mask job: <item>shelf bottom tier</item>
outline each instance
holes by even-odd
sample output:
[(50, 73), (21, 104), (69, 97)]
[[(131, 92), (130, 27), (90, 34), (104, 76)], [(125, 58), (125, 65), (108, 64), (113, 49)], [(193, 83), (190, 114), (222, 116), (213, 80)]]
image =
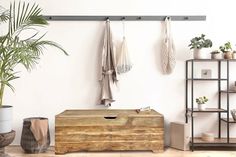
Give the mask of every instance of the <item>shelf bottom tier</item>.
[[(229, 139), (229, 143), (227, 143), (227, 138), (215, 138), (213, 142), (204, 141), (199, 137), (195, 138), (194, 139), (194, 145), (197, 146), (210, 145), (208, 146), (213, 145), (213, 146), (216, 145), (235, 145), (236, 147), (236, 138), (231, 138)], [(191, 140), (190, 143), (191, 145)]]

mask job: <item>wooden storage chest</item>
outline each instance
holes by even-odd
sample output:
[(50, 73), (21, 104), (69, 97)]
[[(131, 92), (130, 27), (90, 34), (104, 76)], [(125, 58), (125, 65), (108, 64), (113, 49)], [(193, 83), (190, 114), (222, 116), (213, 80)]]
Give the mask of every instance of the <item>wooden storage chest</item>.
[(108, 151), (115, 150), (113, 151), (124, 150), (151, 150), (154, 152), (162, 152), (164, 148), (164, 117), (160, 114), (154, 110), (137, 113), (136, 110), (67, 110), (55, 116), (55, 154), (63, 154), (67, 152), (86, 151)]

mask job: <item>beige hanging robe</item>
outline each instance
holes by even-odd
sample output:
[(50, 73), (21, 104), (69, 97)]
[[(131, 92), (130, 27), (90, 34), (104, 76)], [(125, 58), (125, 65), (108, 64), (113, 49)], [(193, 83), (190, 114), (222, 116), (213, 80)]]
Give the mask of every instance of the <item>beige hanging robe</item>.
[(106, 24), (104, 36), (104, 41), (102, 53), (102, 57), (101, 78), (100, 77), (101, 85), (101, 100), (100, 104), (102, 104), (106, 106), (111, 106), (111, 103), (115, 101), (114, 98), (114, 88), (118, 80), (117, 77), (116, 65), (115, 60), (115, 54), (112, 41), (112, 34), (110, 28), (110, 23), (109, 18), (106, 22)]
[(173, 71), (175, 67), (176, 63), (175, 48), (171, 32), (171, 28), (170, 23), (171, 23), (171, 19), (170, 17), (166, 17), (165, 19), (164, 26), (164, 36), (162, 46), (161, 55), (162, 69), (164, 74), (171, 74)]

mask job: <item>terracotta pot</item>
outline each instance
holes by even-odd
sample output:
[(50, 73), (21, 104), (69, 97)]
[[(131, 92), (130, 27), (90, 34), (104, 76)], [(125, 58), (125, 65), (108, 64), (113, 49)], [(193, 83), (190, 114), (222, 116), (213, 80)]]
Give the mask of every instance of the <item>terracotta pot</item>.
[(211, 59), (222, 59), (222, 55), (219, 53), (215, 54), (211, 54)]
[(225, 52), (224, 55), (224, 59), (232, 59), (232, 52), (228, 51), (229, 52)]

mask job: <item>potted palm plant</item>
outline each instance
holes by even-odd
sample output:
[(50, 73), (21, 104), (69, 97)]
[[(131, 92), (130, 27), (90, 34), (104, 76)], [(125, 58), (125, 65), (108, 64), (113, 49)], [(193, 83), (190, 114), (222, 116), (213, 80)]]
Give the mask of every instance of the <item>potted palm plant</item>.
[(206, 59), (207, 57), (207, 52), (204, 52), (203, 49), (210, 48), (212, 47), (212, 41), (210, 39), (206, 39), (204, 34), (201, 34), (201, 36), (195, 37), (190, 40), (190, 44), (188, 45), (190, 48), (190, 50), (193, 49), (194, 59)]
[[(3, 105), (3, 98), (5, 87), (10, 87), (14, 92), (14, 88), (10, 82), (20, 77), (16, 74), (18, 74), (15, 70), (16, 66), (21, 64), (28, 70), (30, 70), (36, 65), (38, 60), (39, 60), (45, 46), (49, 45), (57, 48), (64, 52), (67, 55), (66, 51), (62, 47), (56, 43), (52, 41), (46, 40), (42, 40), (45, 34), (43, 35), (38, 35), (39, 31), (36, 28), (44, 26), (48, 24), (41, 14), (42, 9), (36, 4), (32, 5), (24, 2), (20, 2), (16, 5), (15, 2), (10, 4), (10, 9), (6, 10), (0, 9), (0, 24), (4, 23), (8, 23), (7, 33), (0, 36), (0, 133), (6, 133), (12, 130), (11, 126), (12, 112), (12, 106)], [(31, 30), (31, 36), (24, 40), (22, 37), (26, 30)]]

